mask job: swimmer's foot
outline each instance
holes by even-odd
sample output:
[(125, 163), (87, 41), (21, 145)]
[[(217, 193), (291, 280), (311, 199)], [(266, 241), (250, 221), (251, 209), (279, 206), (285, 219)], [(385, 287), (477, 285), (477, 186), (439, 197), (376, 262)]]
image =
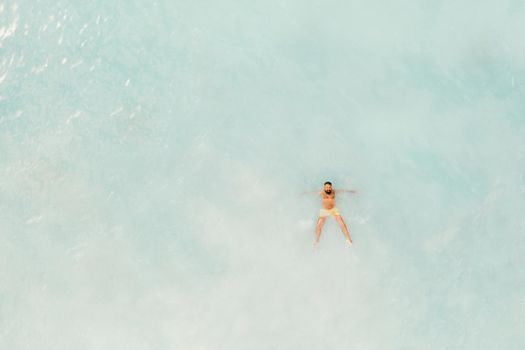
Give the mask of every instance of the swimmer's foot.
[(352, 240), (348, 239), (346, 241), (348, 245), (352, 246), (353, 243)]
[(319, 242), (320, 241), (314, 240), (313, 243), (313, 247), (314, 247), (318, 246)]

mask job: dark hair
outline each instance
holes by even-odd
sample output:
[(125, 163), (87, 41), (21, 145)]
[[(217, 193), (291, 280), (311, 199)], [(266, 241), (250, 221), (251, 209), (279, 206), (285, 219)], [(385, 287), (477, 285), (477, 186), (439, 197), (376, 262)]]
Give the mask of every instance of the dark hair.
[(327, 180), (324, 184), (324, 185), (328, 185), (327, 184), (331, 186), (332, 186), (332, 183), (328, 181)]

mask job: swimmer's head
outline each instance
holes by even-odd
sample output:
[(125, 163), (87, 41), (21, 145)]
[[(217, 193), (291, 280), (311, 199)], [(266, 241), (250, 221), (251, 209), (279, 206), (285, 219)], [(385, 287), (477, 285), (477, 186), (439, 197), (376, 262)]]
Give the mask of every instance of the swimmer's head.
[(324, 183), (324, 189), (325, 193), (330, 194), (332, 191), (332, 183), (328, 181)]

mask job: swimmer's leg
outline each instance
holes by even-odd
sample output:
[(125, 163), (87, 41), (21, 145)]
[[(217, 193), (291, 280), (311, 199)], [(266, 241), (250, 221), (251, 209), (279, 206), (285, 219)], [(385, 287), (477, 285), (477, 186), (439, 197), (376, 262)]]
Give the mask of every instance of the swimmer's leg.
[(315, 238), (314, 245), (317, 245), (318, 244), (321, 233), (321, 230), (324, 223), (326, 219), (326, 217), (319, 217), (317, 224), (316, 230), (316, 234)]
[(345, 223), (340, 215), (334, 215), (334, 217), (341, 227), (342, 230), (344, 235), (345, 235), (347, 243), (350, 245), (352, 245), (352, 241), (349, 235), (349, 233)]

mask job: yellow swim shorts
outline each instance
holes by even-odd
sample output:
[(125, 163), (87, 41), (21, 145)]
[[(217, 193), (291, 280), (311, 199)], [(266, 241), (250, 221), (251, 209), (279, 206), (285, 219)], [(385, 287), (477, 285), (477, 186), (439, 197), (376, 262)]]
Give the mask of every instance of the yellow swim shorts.
[(340, 215), (337, 208), (335, 207), (331, 209), (327, 209), (321, 208), (319, 213), (319, 217), (326, 217), (331, 215), (336, 216)]

